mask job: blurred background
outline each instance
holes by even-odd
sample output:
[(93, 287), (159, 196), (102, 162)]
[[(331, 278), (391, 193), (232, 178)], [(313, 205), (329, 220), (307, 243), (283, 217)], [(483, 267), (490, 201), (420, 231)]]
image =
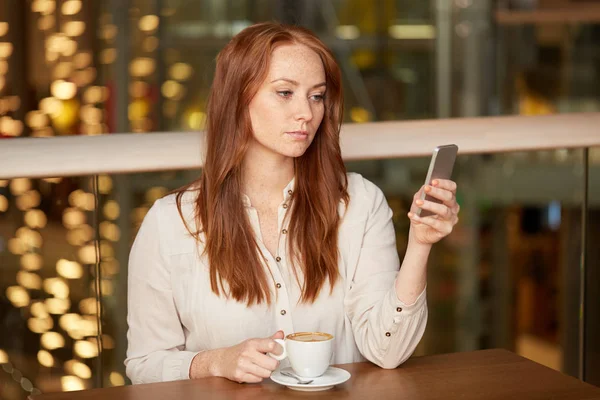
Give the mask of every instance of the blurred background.
[[(272, 20), (303, 25), (315, 31), (332, 49), (342, 69), (345, 92), (345, 123), (507, 115), (525, 116), (600, 111), (600, 2), (589, 0), (32, 0), (0, 0), (0, 146), (13, 138), (183, 131), (201, 131), (217, 53), (236, 33), (253, 23)], [(434, 248), (430, 261), (428, 291), (430, 318), (418, 355), (503, 347), (550, 367), (600, 386), (600, 328), (597, 322), (600, 274), (600, 148), (580, 148), (460, 156), (453, 176), (460, 186), (461, 221), (452, 235)], [(197, 177), (201, 170), (174, 170), (149, 173), (6, 179), (0, 181), (0, 399), (23, 399), (31, 394), (130, 384), (125, 375), (127, 260), (130, 246), (144, 215), (155, 200)], [(404, 254), (408, 230), (407, 207), (427, 172), (428, 157), (348, 161), (348, 170), (359, 172), (383, 188), (394, 211), (399, 254)], [(580, 284), (582, 259), (587, 259), (587, 280)], [(579, 313), (581, 290), (585, 288), (586, 314)]]

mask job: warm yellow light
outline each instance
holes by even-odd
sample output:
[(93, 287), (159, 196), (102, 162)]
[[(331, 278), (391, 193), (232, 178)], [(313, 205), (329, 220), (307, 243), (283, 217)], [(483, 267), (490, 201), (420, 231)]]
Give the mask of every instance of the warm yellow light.
[(66, 331), (70, 331), (76, 329), (78, 321), (81, 319), (80, 315), (73, 313), (69, 313), (62, 315), (59, 319), (59, 325), (62, 329)]
[(66, 313), (70, 307), (70, 303), (69, 299), (57, 298), (48, 298), (45, 300), (45, 304), (49, 313), (51, 314), (58, 315)]
[(174, 99), (178, 99), (182, 97), (184, 91), (184, 87), (178, 82), (171, 80), (167, 80), (169, 81), (165, 81), (161, 87), (161, 91), (163, 95), (167, 98)]
[(113, 200), (108, 200), (110, 201), (107, 201), (103, 208), (103, 212), (105, 217), (110, 220), (116, 220), (119, 216), (120, 212), (120, 208), (118, 203), (117, 202)]
[(206, 115), (204, 112), (200, 111), (193, 111), (188, 114), (187, 121), (188, 127), (193, 130), (200, 130), (204, 129), (206, 119)]
[(80, 0), (67, 0), (62, 4), (61, 11), (63, 15), (73, 15), (78, 14), (82, 7), (82, 4)]
[(49, 316), (38, 318), (28, 318), (28, 326), (29, 330), (35, 333), (40, 334), (47, 332), (53, 328), (53, 319)]
[(37, 22), (37, 27), (42, 31), (46, 31), (51, 29), (54, 28), (56, 22), (56, 18), (52, 15), (43, 15), (45, 16), (40, 16)]
[(125, 381), (123, 377), (120, 373), (114, 371), (110, 373), (109, 379), (112, 386), (123, 386), (125, 383)]
[(109, 194), (111, 191), (113, 187), (113, 183), (111, 177), (106, 175), (100, 175), (98, 178), (98, 188), (100, 193), (103, 194)]
[(9, 66), (8, 62), (4, 60), (0, 60), (0, 75), (4, 75), (7, 74), (9, 67)]
[(0, 36), (5, 36), (9, 29), (9, 24), (6, 22), (0, 22)]
[(47, 332), (42, 334), (40, 341), (43, 346), (49, 350), (61, 349), (61, 347), (65, 347), (65, 339), (60, 333), (56, 332)]
[(81, 247), (78, 252), (78, 257), (81, 261), (82, 263), (87, 264), (95, 264), (96, 262), (96, 250), (94, 246), (92, 245), (88, 245)]
[(69, 279), (80, 279), (83, 275), (83, 270), (82, 266), (78, 263), (74, 261), (69, 261), (65, 259), (61, 259), (57, 262), (56, 267), (57, 273), (63, 277)]
[(102, 334), (102, 339), (103, 349), (112, 349), (115, 347), (115, 343), (113, 338), (110, 336), (106, 334), (104, 334), (103, 336)]
[(143, 50), (150, 53), (154, 52), (158, 47), (159, 43), (159, 41), (157, 37), (153, 36), (148, 36), (143, 40), (142, 45)]
[(360, 31), (358, 27), (354, 25), (340, 25), (335, 28), (335, 35), (339, 38), (345, 40), (351, 40), (356, 39), (361, 36), (360, 35)]
[(107, 41), (111, 41), (116, 38), (117, 32), (118, 34), (118, 29), (116, 25), (111, 24), (107, 24), (103, 26), (102, 26), (100, 35), (103, 39)]
[(2, 349), (0, 349), (0, 364), (4, 364), (9, 362), (9, 358), (7, 353)]
[(144, 97), (148, 94), (149, 90), (149, 84), (145, 82), (136, 80), (133, 80), (129, 85), (129, 95), (134, 98), (140, 98)]
[(119, 265), (118, 260), (117, 260), (113, 258), (108, 259), (103, 257), (103, 259), (100, 266), (101, 266), (101, 271), (104, 276), (110, 277), (116, 275), (119, 271)]
[(61, 182), (62, 181), (62, 177), (55, 177), (51, 178), (43, 178), (42, 180), (46, 182), (56, 184)]
[(101, 237), (108, 240), (115, 242), (120, 239), (120, 230), (117, 225), (108, 221), (103, 221), (100, 225), (99, 229)]
[[(77, 326), (74, 333), (78, 334), (82, 337), (90, 336), (94, 336), (98, 335), (98, 328), (97, 324), (96, 317), (92, 317), (91, 321), (85, 317), (77, 321)], [(97, 346), (96, 342), (92, 343)], [(95, 338), (90, 338), (93, 339)]]
[(92, 358), (98, 356), (98, 348), (92, 343), (88, 341), (83, 340), (79, 340), (74, 343), (74, 350), (75, 354), (82, 358)]
[(395, 39), (434, 39), (436, 36), (436, 28), (432, 25), (391, 25), (388, 29), (389, 36)]
[(97, 86), (92, 86), (87, 88), (83, 96), (84, 102), (90, 104), (103, 102), (107, 100), (108, 91), (105, 87)]
[(61, 51), (64, 56), (69, 57), (73, 56), (77, 51), (78, 45), (78, 43), (74, 40), (68, 39), (63, 42), (63, 44), (62, 51)]
[(58, 299), (67, 299), (69, 292), (69, 288), (67, 284), (63, 278), (57, 277), (48, 278), (43, 281), (43, 287), (46, 292), (53, 295)]
[(155, 68), (155, 60), (151, 58), (144, 57), (140, 57), (135, 59), (130, 63), (129, 68), (130, 75), (134, 77), (145, 77), (149, 76), (154, 72)]
[(25, 223), (31, 228), (36, 229), (40, 229), (45, 227), (47, 223), (47, 218), (43, 211), (35, 209), (37, 210), (29, 210), (25, 212), (24, 219)]
[(0, 179), (0, 187), (4, 187), (8, 186), (9, 181), (8, 180), (4, 180)]
[(358, 123), (363, 123), (367, 122), (371, 120), (371, 115), (368, 110), (365, 109), (360, 107), (353, 107), (350, 111), (350, 117), (353, 122)]
[[(80, 114), (82, 121), (88, 124), (98, 124), (102, 122), (103, 118), (103, 112), (102, 110), (91, 105), (86, 105), (81, 108)], [(93, 200), (93, 194), (92, 197)]]
[(96, 76), (96, 69), (93, 67), (89, 67), (84, 70), (74, 72), (72, 79), (75, 84), (80, 87), (86, 86), (90, 84), (95, 80)]
[(65, 370), (69, 371), (70, 370), (72, 374), (77, 376), (83, 379), (88, 379), (92, 377), (91, 369), (85, 364), (79, 361), (75, 360), (69, 360), (65, 365)]
[(83, 390), (85, 389), (85, 385), (83, 381), (79, 377), (70, 375), (66, 375), (61, 377), (61, 382), (62, 390), (66, 392), (69, 391), (74, 391)]
[(52, 367), (54, 364), (54, 359), (50, 352), (49, 352), (45, 350), (39, 350), (37, 356), (38, 361), (42, 366), (47, 367)]
[(102, 294), (102, 296), (111, 296), (115, 293), (113, 282), (109, 279), (103, 279), (100, 283), (100, 291)]
[(23, 271), (18, 271), (16, 277), (17, 283), (25, 288), (30, 289), (34, 289), (36, 290), (41, 289), (42, 284), (42, 280), (40, 276), (34, 273)]
[(41, 302), (36, 302), (31, 305), (30, 310), (31, 314), (35, 317), (40, 318), (44, 318), (49, 316), (44, 303), (40, 301)]
[(68, 228), (74, 228), (83, 224), (86, 222), (86, 218), (85, 214), (81, 211), (74, 208), (68, 208), (63, 211), (63, 225)]
[(0, 196), (0, 212), (6, 212), (8, 209), (9, 204), (8, 200), (5, 196), (1, 195)]
[(154, 15), (147, 15), (139, 19), (139, 29), (142, 31), (149, 32), (153, 31), (157, 29), (160, 21), (158, 16)]
[(60, 115), (63, 109), (63, 103), (55, 97), (49, 97), (41, 100), (39, 104), (40, 106), (40, 110), (47, 114), (53, 116), (51, 117), (56, 117)]
[[(27, 271), (36, 271), (42, 268), (43, 263), (43, 259), (40, 254), (32, 253), (28, 253), (21, 256), (20, 264), (23, 269)], [(18, 241), (21, 243), (23, 242)]]
[(31, 187), (31, 182), (29, 179), (25, 178), (17, 178), (10, 181), (10, 190), (13, 195), (19, 195), (24, 193), (30, 189)]
[(81, 300), (79, 304), (79, 308), (82, 314), (93, 315), (97, 315), (98, 306), (98, 302), (97, 301), (94, 297), (92, 297)]
[(110, 258), (114, 257), (114, 249), (112, 243), (106, 240), (101, 240), (100, 243), (100, 255), (103, 257)]
[(30, 127), (34, 129), (42, 128), (48, 125), (49, 121), (48, 116), (44, 113), (40, 111), (35, 110), (27, 113), (25, 117), (26, 124)]
[(142, 207), (138, 207), (133, 210), (132, 215), (133, 219), (138, 223), (142, 221), (149, 210), (149, 208), (144, 206), (140, 206)]
[(26, 248), (40, 248), (42, 244), (42, 238), (40, 233), (36, 231), (32, 230), (27, 227), (21, 227), (16, 232), (15, 236), (20, 239)]
[(16, 202), (17, 208), (23, 211), (39, 206), (41, 199), (39, 192), (31, 190), (24, 193), (17, 197)]
[(193, 72), (192, 68), (189, 64), (183, 63), (176, 63), (170, 67), (169, 72), (172, 79), (182, 81), (186, 80), (190, 78)]
[(91, 226), (84, 224), (67, 232), (66, 238), (68, 243), (74, 246), (81, 246), (94, 238), (94, 232)]
[(74, 68), (73, 64), (70, 62), (64, 61), (57, 64), (53, 71), (55, 80), (56, 79), (63, 80), (68, 78), (72, 75)]
[(30, 301), (30, 298), (28, 293), (23, 287), (19, 286), (11, 286), (6, 289), (6, 296), (13, 305), (18, 308), (23, 307), (28, 305)]
[(92, 60), (92, 56), (91, 52), (81, 51), (76, 54), (73, 58), (73, 62), (75, 67), (79, 69), (82, 69), (87, 67), (91, 64)]
[(12, 43), (8, 42), (0, 42), (0, 58), (6, 58), (10, 57), (13, 51), (13, 47)]
[(27, 249), (23, 241), (19, 238), (13, 238), (9, 239), (7, 247), (9, 251), (13, 254), (18, 255), (24, 254)]
[(70, 99), (74, 97), (77, 91), (77, 87), (73, 82), (69, 82), (62, 80), (56, 80), (51, 85), (51, 91), (52, 95), (58, 99), (65, 100)]

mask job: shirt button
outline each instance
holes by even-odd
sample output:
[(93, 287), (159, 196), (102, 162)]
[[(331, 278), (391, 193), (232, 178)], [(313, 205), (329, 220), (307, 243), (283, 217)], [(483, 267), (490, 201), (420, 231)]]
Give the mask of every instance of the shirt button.
[(391, 335), (391, 333), (390, 332), (386, 332), (385, 335), (386, 337), (390, 337)]
[(277, 262), (280, 262), (281, 261), (281, 257), (277, 256), (276, 259)]
[(283, 208), (286, 209), (288, 208), (288, 205), (287, 204), (283, 204)]
[(395, 310), (398, 312), (402, 312), (402, 308), (400, 307), (399, 307)]
[(293, 191), (292, 190), (288, 190), (288, 194), (291, 195), (292, 195)]
[(286, 315), (286, 310), (281, 310), (280, 314), (281, 312), (281, 315)]
[(282, 285), (279, 283), (277, 283), (276, 286), (278, 289), (281, 288)]
[(283, 234), (287, 234), (288, 233), (287, 229), (283, 229), (282, 232)]

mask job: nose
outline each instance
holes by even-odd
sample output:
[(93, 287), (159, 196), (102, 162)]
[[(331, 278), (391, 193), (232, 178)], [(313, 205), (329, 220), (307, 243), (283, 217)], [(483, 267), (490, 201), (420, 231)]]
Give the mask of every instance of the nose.
[(304, 121), (309, 122), (313, 117), (313, 113), (309, 99), (297, 98), (296, 100), (295, 119), (298, 121)]

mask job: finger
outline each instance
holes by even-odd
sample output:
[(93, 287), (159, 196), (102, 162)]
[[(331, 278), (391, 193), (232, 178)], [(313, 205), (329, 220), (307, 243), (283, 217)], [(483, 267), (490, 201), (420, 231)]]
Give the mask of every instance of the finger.
[(252, 363), (262, 369), (270, 371), (268, 372), (270, 377), (270, 372), (274, 371), (279, 365), (279, 361), (278, 361), (271, 357), (267, 355), (260, 353), (256, 352), (253, 354), (249, 355), (249, 358)]
[(242, 375), (238, 381), (238, 383), (258, 383), (262, 382), (263, 378), (249, 373), (246, 373)]
[(457, 184), (453, 181), (451, 180), (439, 179), (434, 179), (431, 184), (432, 186), (447, 190), (453, 193), (456, 193), (457, 188)]
[(450, 208), (445, 205), (425, 200), (426, 201), (416, 200), (416, 205), (423, 209), (430, 211), (444, 219), (452, 219), (453, 214)]
[[(255, 363), (253, 358), (244, 358), (240, 363), (240, 368), (247, 374), (262, 378), (266, 378), (270, 377), (271, 373), (276, 368), (270, 369), (264, 367)], [(272, 361), (276, 361), (267, 356), (260, 354), (261, 356), (269, 358)]]
[(272, 353), (278, 355), (282, 354), (282, 349), (280, 345), (271, 338), (264, 338), (260, 339), (255, 339), (252, 341), (252, 345), (255, 350), (261, 353)]
[(411, 218), (415, 223), (420, 223), (428, 226), (432, 228), (440, 234), (444, 236), (449, 234), (452, 230), (453, 222), (439, 219), (434, 216), (420, 217), (415, 214), (413, 214)]
[(451, 191), (428, 185), (423, 188), (427, 195), (431, 196), (442, 201), (443, 202), (450, 202), (454, 198), (454, 194)]
[(284, 333), (281, 329), (271, 336), (271, 339), (283, 339), (284, 337)]

